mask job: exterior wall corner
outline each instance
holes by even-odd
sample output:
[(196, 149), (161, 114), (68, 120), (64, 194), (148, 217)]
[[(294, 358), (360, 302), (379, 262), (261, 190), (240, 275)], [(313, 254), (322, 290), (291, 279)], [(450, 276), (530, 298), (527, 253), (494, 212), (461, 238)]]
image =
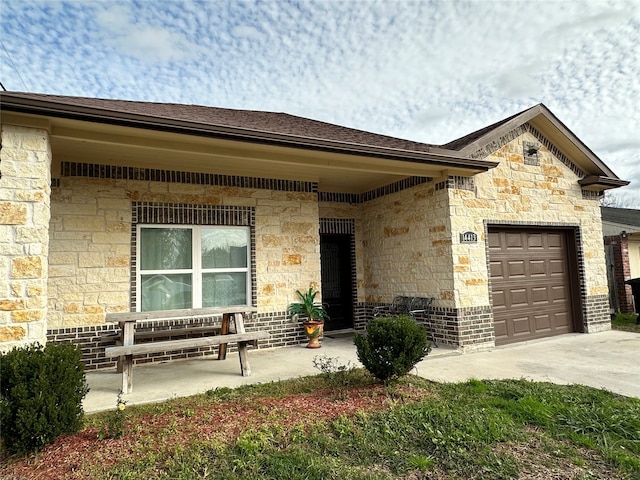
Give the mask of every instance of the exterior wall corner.
[(47, 312), (47, 293), (49, 239), (51, 164), (52, 159), (49, 135), (46, 130), (2, 124), (0, 159), (0, 350), (4, 351), (35, 342), (44, 344), (46, 340)]

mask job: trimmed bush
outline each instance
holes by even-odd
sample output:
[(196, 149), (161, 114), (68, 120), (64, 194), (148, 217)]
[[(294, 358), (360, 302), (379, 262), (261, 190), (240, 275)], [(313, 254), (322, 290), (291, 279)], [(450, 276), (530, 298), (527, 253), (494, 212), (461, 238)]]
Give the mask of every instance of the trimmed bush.
[(74, 433), (81, 429), (83, 416), (82, 401), (88, 391), (82, 362), (80, 349), (71, 344), (48, 344), (44, 346), (34, 344), (23, 348), (15, 348), (7, 353), (0, 355), (0, 420), (2, 425), (1, 434), (4, 445), (9, 453), (25, 453), (36, 450), (53, 441), (60, 435)]
[(387, 317), (374, 319), (366, 325), (366, 335), (357, 335), (354, 339), (359, 360), (370, 373), (383, 382), (404, 376), (421, 360), (430, 352), (431, 348), (425, 328), (416, 324), (414, 320), (407, 316), (400, 316), (396, 318)]

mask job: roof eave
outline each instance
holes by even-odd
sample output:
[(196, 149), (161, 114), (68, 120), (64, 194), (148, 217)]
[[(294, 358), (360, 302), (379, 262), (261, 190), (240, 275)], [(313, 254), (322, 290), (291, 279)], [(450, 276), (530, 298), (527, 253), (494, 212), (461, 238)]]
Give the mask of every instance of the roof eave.
[(471, 155), (475, 152), (483, 148), (490, 143), (522, 125), (529, 123), (534, 127), (538, 127), (541, 123), (545, 121), (566, 138), (606, 177), (617, 179), (617, 175), (592, 151), (542, 103), (529, 108), (517, 115), (510, 120), (502, 124), (460, 149), (459, 152), (465, 155)]
[(630, 182), (616, 178), (606, 177), (604, 176), (590, 175), (579, 180), (578, 182), (584, 190), (601, 191), (617, 188), (623, 187), (630, 184)]
[(374, 146), (292, 135), (221, 125), (198, 123), (184, 120), (130, 113), (106, 109), (68, 104), (61, 102), (28, 98), (11, 95), (3, 95), (1, 109), (19, 113), (107, 124), (223, 139), (339, 153), (422, 163), (440, 166), (445, 170), (449, 168), (458, 170), (466, 169), (472, 174), (487, 171), (498, 166), (497, 162), (470, 158), (455, 151), (441, 150), (437, 153)]

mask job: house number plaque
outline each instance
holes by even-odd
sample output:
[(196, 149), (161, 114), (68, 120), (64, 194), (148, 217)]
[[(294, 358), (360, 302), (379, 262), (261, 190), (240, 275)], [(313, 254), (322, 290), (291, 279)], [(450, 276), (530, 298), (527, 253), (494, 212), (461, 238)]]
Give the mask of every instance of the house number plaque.
[(460, 236), (460, 242), (463, 243), (475, 243), (479, 240), (476, 233), (471, 231), (466, 231), (468, 232), (461, 233)]

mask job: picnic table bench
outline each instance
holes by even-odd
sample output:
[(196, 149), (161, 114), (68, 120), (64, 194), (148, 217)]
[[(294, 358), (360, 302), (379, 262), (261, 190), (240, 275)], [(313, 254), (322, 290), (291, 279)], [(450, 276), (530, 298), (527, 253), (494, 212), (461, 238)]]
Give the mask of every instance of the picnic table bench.
[[(120, 332), (117, 345), (105, 348), (106, 357), (119, 357), (122, 375), (122, 392), (126, 394), (132, 391), (133, 355), (172, 351), (209, 346), (219, 346), (218, 360), (225, 360), (228, 343), (237, 343), (242, 376), (249, 376), (251, 372), (247, 356), (248, 344), (256, 346), (258, 340), (269, 338), (269, 333), (265, 331), (246, 332), (244, 325), (244, 315), (258, 311), (255, 307), (240, 305), (235, 306), (141, 312), (108, 313), (105, 321), (119, 324)], [(182, 335), (180, 329), (161, 332), (152, 332), (136, 333), (134, 328), (137, 322), (205, 318), (222, 315), (221, 327), (195, 327), (184, 329), (186, 333), (204, 334), (209, 333), (220, 333), (215, 335), (176, 339), (170, 337)], [(135, 343), (136, 337), (155, 337), (160, 334), (170, 339), (163, 341), (143, 343)], [(235, 333), (229, 333), (231, 320), (235, 323)]]
[(434, 300), (433, 297), (410, 296), (402, 295), (396, 295), (390, 305), (376, 306), (373, 310), (373, 314), (374, 318), (381, 317), (396, 317), (402, 315), (410, 316), (417, 324), (425, 325), (428, 329), (429, 338), (435, 347), (437, 346), (431, 326), (431, 306)]

